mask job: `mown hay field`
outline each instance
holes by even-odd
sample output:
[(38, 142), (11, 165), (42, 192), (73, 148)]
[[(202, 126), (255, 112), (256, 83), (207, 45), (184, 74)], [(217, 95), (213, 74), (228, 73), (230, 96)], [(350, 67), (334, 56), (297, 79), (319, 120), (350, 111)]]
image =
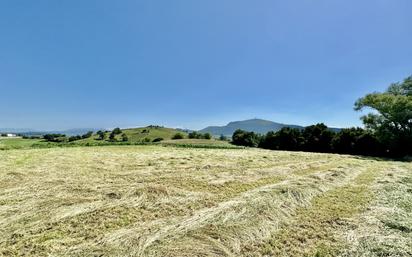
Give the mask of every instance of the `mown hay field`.
[(104, 147), (89, 147), (34, 149), (0, 151), (0, 255), (7, 256), (412, 256), (412, 163), (388, 161), (361, 157), (308, 153), (270, 151), (255, 149), (198, 149), (155, 146), (108, 146)]

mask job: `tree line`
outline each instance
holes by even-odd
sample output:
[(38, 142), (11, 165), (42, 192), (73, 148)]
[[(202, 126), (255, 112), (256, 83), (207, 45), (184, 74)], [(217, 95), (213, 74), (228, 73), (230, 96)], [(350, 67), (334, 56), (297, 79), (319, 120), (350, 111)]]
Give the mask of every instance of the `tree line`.
[(359, 111), (368, 108), (375, 111), (361, 117), (366, 128), (353, 128), (343, 129), (338, 132), (334, 132), (322, 123), (310, 126), (303, 129), (283, 128), (277, 132), (271, 131), (265, 135), (261, 135), (251, 132), (240, 130), (236, 130), (232, 137), (232, 143), (237, 145), (277, 150), (303, 151), (329, 153), (351, 154), (371, 156), (400, 157), (412, 155), (412, 77), (408, 77), (403, 82), (391, 84), (385, 92), (381, 93), (371, 93), (359, 99), (355, 104), (355, 110)]
[(236, 130), (232, 137), (232, 143), (236, 145), (254, 147), (258, 147), (266, 149), (275, 150), (301, 151), (327, 153), (352, 154), (374, 156), (382, 156), (386, 154), (384, 145), (379, 141), (377, 137), (365, 129), (359, 128), (355, 128), (343, 129), (338, 132), (331, 131), (325, 124), (321, 123), (315, 125), (309, 126), (303, 129), (291, 128), (285, 127), (276, 132), (270, 131), (265, 135), (261, 135), (251, 132), (240, 130)]
[[(93, 131), (90, 131), (82, 135), (77, 135), (68, 137), (64, 134), (45, 134), (43, 137), (44, 140), (50, 142), (60, 143), (65, 142), (72, 142), (80, 140), (89, 138), (93, 136)], [(109, 137), (109, 141), (111, 142), (115, 142), (119, 141), (115, 136), (120, 135), (120, 141), (124, 142), (126, 142), (129, 140), (126, 134), (122, 132), (120, 128), (116, 128), (112, 130), (113, 131), (104, 131), (100, 130), (96, 132), (96, 136), (95, 140), (106, 140), (106, 133), (110, 132)]]

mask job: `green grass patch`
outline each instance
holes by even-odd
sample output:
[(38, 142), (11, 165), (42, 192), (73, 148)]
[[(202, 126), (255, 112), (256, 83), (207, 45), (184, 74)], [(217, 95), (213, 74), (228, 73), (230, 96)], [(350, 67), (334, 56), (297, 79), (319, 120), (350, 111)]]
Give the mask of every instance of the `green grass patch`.
[(283, 224), (281, 229), (273, 234), (271, 239), (259, 246), (262, 255), (289, 256), (311, 256), (328, 257), (337, 256), (345, 246), (343, 241), (336, 237), (336, 231), (344, 227), (350, 226), (349, 219), (360, 213), (367, 207), (373, 196), (368, 187), (374, 180), (373, 170), (368, 170), (356, 178), (353, 183), (327, 192), (313, 199), (309, 207), (298, 209), (292, 218), (291, 223)]

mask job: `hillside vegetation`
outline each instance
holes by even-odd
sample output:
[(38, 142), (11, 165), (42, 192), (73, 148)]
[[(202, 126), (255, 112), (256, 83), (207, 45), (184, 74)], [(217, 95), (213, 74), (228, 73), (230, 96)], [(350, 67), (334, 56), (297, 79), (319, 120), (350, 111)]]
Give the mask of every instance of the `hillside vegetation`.
[(15, 149), (28, 148), (32, 148), (34, 144), (35, 145), (40, 143), (43, 141), (40, 139), (32, 139), (12, 138), (0, 138), (0, 150)]
[[(157, 126), (150, 126), (146, 127), (138, 128), (122, 129), (120, 134), (115, 136), (116, 140), (121, 141), (121, 134), (126, 134), (129, 142), (134, 143), (146, 141), (151, 142), (159, 137), (163, 140), (170, 140), (175, 134), (180, 133), (187, 137), (187, 133), (176, 129)], [(79, 143), (84, 142), (89, 142), (98, 141), (95, 139), (99, 138), (95, 135), (90, 138), (78, 141)], [(105, 132), (106, 136), (105, 138), (108, 139), (111, 132)]]
[(256, 149), (201, 149), (152, 146), (111, 146), (17, 150), (0, 151), (0, 255), (11, 256), (265, 256), (412, 256), (412, 164), (340, 155), (272, 151)]
[[(59, 139), (55, 142), (42, 139), (18, 138), (0, 138), (0, 150), (18, 149), (43, 148), (73, 146), (98, 146), (122, 144), (128, 144), (132, 145), (135, 144), (159, 143), (163, 141), (171, 140), (176, 134), (180, 134), (184, 137), (189, 136), (186, 132), (176, 129), (168, 128), (157, 126), (147, 126), (149, 127), (122, 129), (120, 133), (115, 135), (114, 140), (110, 140), (111, 131), (103, 131), (104, 139), (100, 139), (98, 135), (94, 133), (90, 136), (82, 139), (80, 134), (76, 140), (70, 141), (70, 137), (60, 134), (56, 134), (54, 139)], [(126, 134), (127, 141), (123, 141), (122, 135)], [(178, 142), (173, 143), (178, 145)], [(213, 142), (218, 142), (214, 140)]]

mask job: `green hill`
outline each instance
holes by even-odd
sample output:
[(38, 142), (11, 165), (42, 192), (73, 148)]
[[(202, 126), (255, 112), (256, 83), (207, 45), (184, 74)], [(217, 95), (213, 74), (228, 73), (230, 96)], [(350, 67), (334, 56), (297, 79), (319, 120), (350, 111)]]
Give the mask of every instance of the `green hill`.
[(126, 134), (131, 142), (136, 142), (141, 141), (145, 139), (150, 139), (150, 141), (152, 141), (157, 138), (162, 138), (165, 140), (170, 140), (176, 133), (180, 133), (184, 135), (186, 138), (187, 134), (187, 133), (181, 131), (176, 129), (170, 128), (161, 127), (153, 126), (149, 126), (149, 127), (126, 129), (122, 130), (122, 132)]
[[(122, 133), (115, 136), (117, 142), (122, 140), (121, 134), (126, 134), (128, 138), (128, 142), (133, 143), (147, 142), (151, 142), (157, 138), (161, 138), (164, 140), (170, 140), (176, 133), (180, 133), (186, 137), (187, 137), (187, 133), (179, 130), (178, 129), (168, 128), (157, 126), (148, 126), (148, 127), (121, 129)], [(98, 140), (98, 136), (95, 133), (91, 138), (83, 139), (75, 142), (78, 142), (76, 143), (98, 142), (103, 140)], [(106, 137), (105, 141), (108, 141), (111, 131), (105, 132)]]

